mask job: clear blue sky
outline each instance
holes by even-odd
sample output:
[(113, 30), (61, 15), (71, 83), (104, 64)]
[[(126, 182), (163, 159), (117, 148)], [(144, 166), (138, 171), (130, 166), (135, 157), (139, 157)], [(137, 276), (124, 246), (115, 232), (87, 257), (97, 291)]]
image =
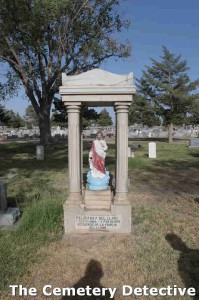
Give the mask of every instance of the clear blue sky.
[[(121, 34), (121, 39), (128, 39), (132, 44), (132, 53), (130, 58), (124, 61), (122, 60), (116, 61), (111, 59), (106, 63), (101, 66), (101, 68), (115, 73), (126, 73), (133, 72), (135, 77), (139, 78), (145, 65), (150, 65), (150, 57), (157, 58), (161, 53), (161, 46), (163, 45), (167, 46), (169, 50), (177, 54), (182, 54), (182, 57), (187, 60), (190, 67), (189, 75), (193, 79), (199, 78), (199, 0), (191, 0), (187, 1), (183, 0), (121, 0), (121, 10), (123, 17), (130, 19), (132, 23), (130, 29), (126, 32)], [(19, 112), (22, 116), (28, 104), (27, 100), (23, 99), (19, 97), (11, 100), (6, 103), (6, 108), (12, 109), (16, 112)]]

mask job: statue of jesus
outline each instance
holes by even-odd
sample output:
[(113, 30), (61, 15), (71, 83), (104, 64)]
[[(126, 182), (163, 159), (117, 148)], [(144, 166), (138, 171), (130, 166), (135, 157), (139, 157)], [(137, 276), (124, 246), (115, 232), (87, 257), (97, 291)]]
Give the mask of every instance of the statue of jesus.
[(106, 152), (108, 148), (106, 142), (103, 138), (103, 135), (101, 130), (99, 130), (96, 135), (96, 139), (94, 140), (91, 148), (89, 154), (89, 162), (92, 176), (95, 178), (102, 178), (106, 175), (105, 166), (105, 162)]
[(106, 142), (103, 138), (103, 134), (101, 130), (99, 130), (96, 135), (96, 139), (94, 140), (91, 148), (89, 154), (89, 158), (90, 172), (88, 172), (87, 179), (89, 185), (89, 189), (96, 190), (100, 190), (107, 189), (109, 180), (109, 173), (107, 170), (106, 172), (105, 163), (106, 152), (108, 148)]

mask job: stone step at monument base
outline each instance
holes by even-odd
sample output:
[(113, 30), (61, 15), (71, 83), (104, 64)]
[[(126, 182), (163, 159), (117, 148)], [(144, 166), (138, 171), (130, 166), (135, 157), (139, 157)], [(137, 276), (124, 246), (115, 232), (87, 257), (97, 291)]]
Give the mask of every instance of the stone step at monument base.
[(113, 194), (110, 188), (110, 187), (106, 190), (98, 191), (94, 191), (88, 190), (88, 187), (85, 191), (84, 198), (84, 203), (85, 209), (90, 209), (88, 210), (95, 209), (101, 209), (110, 210), (113, 197)]

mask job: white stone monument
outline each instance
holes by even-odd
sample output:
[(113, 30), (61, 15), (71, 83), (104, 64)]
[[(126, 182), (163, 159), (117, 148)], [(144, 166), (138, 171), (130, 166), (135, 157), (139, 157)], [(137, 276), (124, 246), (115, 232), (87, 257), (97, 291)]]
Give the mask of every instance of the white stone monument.
[[(68, 148), (69, 170), (69, 194), (68, 198), (64, 204), (64, 220), (65, 234), (102, 232), (127, 233), (131, 233), (131, 207), (128, 195), (128, 117), (129, 107), (132, 103), (135, 92), (135, 87), (133, 83), (133, 74), (123, 75), (114, 74), (100, 69), (94, 69), (79, 75), (69, 76), (62, 74), (62, 85), (60, 88), (60, 93), (68, 113)], [(82, 185), (82, 154), (81, 139), (82, 133), (80, 127), (80, 112), (82, 106), (88, 106), (92, 107), (97, 106), (113, 106), (116, 114), (116, 149), (116, 184), (114, 198), (110, 186), (106, 190), (92, 191)]]
[(44, 160), (44, 146), (42, 145), (37, 145), (36, 148), (36, 159), (39, 160)]
[(149, 158), (156, 158), (156, 143), (154, 142), (150, 142), (148, 145), (148, 154)]
[(131, 155), (131, 149), (132, 148), (128, 147), (128, 156), (130, 159)]

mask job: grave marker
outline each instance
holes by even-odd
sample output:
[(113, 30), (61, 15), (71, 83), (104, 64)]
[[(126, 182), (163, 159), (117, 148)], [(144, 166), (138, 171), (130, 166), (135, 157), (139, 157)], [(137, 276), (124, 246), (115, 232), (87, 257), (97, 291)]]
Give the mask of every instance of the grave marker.
[(154, 142), (150, 142), (148, 145), (148, 157), (151, 158), (156, 158), (156, 143)]

